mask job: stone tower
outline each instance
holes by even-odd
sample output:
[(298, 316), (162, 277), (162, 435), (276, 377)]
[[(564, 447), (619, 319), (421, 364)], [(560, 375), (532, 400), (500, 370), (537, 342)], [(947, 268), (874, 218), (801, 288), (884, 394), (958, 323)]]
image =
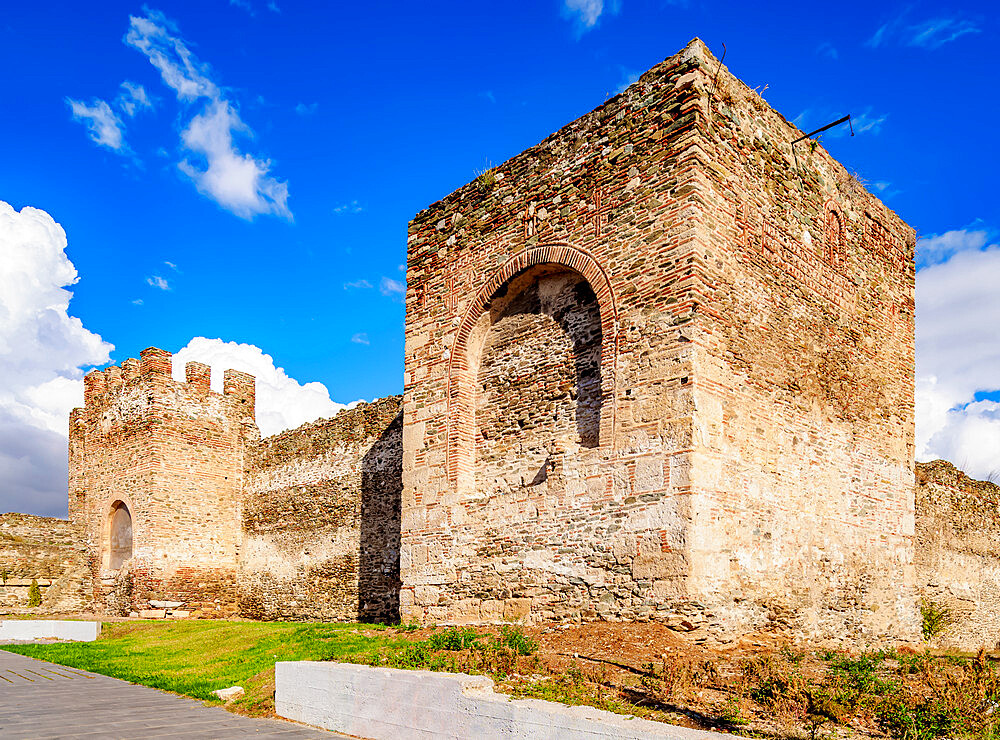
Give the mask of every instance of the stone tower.
[(599, 108), (416, 215), (408, 229), (401, 574), (402, 617), (438, 622), (513, 619), (658, 619), (682, 629), (704, 626), (722, 632), (782, 626), (810, 636), (913, 636), (916, 623), (913, 566), (914, 232), (817, 144), (790, 145), (802, 134), (695, 41)]
[(84, 532), (98, 600), (119, 611), (150, 600), (178, 601), (219, 615), (236, 609), (236, 581), (240, 541), (245, 448), (260, 439), (254, 420), (255, 395), (253, 375), (226, 369), (223, 394), (210, 391), (210, 367), (194, 361), (186, 365), (186, 383), (171, 378), (171, 353), (151, 347), (142, 352), (140, 360), (128, 359), (120, 366), (92, 372), (85, 377), (85, 406), (70, 413), (69, 510), (71, 520)]

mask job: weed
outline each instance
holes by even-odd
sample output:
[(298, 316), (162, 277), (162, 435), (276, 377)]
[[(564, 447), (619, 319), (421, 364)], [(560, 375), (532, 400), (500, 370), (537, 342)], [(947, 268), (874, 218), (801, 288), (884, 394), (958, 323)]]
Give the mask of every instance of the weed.
[(879, 671), (887, 657), (887, 653), (864, 651), (856, 658), (842, 656), (831, 661), (830, 666), (834, 688), (834, 701), (851, 709), (863, 706), (873, 697), (883, 696), (895, 690), (898, 686), (895, 682), (879, 675)]
[(28, 607), (37, 607), (41, 605), (42, 599), (40, 588), (37, 579), (32, 579), (29, 589), (28, 596)]
[(420, 625), (417, 621), (411, 621), (407, 623), (402, 623), (395, 626), (395, 630), (396, 629), (403, 632), (411, 632), (415, 631), (419, 629)]
[(723, 722), (733, 725), (741, 726), (746, 725), (749, 721), (742, 715), (740, 704), (736, 697), (729, 696), (719, 713), (719, 719)]
[(521, 628), (516, 625), (503, 625), (500, 630), (500, 634), (498, 638), (493, 638), (498, 642), (511, 650), (517, 655), (530, 656), (536, 652), (538, 646), (536, 641), (526, 636)]
[(450, 627), (446, 631), (433, 633), (426, 642), (431, 649), (441, 650), (458, 651), (474, 648), (477, 644), (479, 636), (475, 629), (467, 628)]
[(929, 641), (945, 633), (951, 624), (953, 619), (951, 611), (947, 606), (939, 604), (929, 599), (922, 599), (920, 605), (922, 634), (925, 640)]
[(483, 169), (475, 171), (476, 177), (475, 181), (477, 186), (481, 192), (489, 192), (493, 190), (498, 180), (495, 168), (487, 161), (486, 165)]

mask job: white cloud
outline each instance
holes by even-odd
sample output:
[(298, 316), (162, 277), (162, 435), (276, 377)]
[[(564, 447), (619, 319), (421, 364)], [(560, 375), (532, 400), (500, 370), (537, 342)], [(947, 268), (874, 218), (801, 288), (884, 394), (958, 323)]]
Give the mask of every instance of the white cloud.
[(173, 357), (173, 377), (178, 380), (184, 380), (184, 365), (190, 361), (198, 361), (212, 366), (212, 389), (222, 391), (223, 371), (230, 368), (254, 374), (256, 381), (256, 419), (262, 435), (269, 436), (319, 418), (329, 417), (344, 409), (354, 407), (358, 402), (343, 404), (332, 401), (324, 384), (315, 381), (302, 384), (287, 375), (284, 369), (276, 366), (272, 357), (253, 345), (199, 337), (195, 337)]
[(346, 290), (359, 289), (371, 289), (373, 286), (365, 279), (360, 279), (358, 280), (344, 283), (342, 287)]
[(236, 112), (226, 100), (211, 102), (202, 113), (196, 116), (182, 133), (182, 141), (189, 152), (202, 156), (201, 169), (186, 158), (178, 164), (181, 171), (192, 179), (199, 191), (215, 200), (218, 204), (240, 217), (250, 220), (257, 214), (270, 213), (291, 219), (291, 213), (287, 207), (288, 185), (267, 176), (271, 163), (239, 152), (233, 144), (233, 132), (250, 132)]
[(396, 280), (386, 277), (382, 277), (379, 288), (383, 296), (400, 297), (405, 296), (406, 286), (405, 282)]
[(603, 0), (564, 0), (564, 7), (567, 13), (575, 19), (581, 29), (590, 29), (596, 25), (604, 10), (604, 4)]
[(354, 343), (364, 345), (370, 345), (370, 341), (368, 337), (367, 333), (362, 332), (360, 333), (355, 333), (351, 338), (351, 342)]
[(186, 157), (178, 163), (179, 169), (190, 178), (200, 192), (237, 216), (250, 220), (261, 214), (272, 214), (291, 219), (292, 215), (287, 205), (288, 185), (269, 176), (270, 160), (239, 152), (234, 140), (237, 134), (253, 139), (253, 132), (241, 119), (235, 104), (226, 97), (222, 88), (212, 79), (210, 67), (198, 59), (180, 35), (178, 27), (160, 12), (146, 9), (144, 17), (131, 16), (125, 43), (143, 53), (160, 73), (163, 82), (174, 91), (179, 102), (203, 104), (180, 134)]
[(0, 200), (0, 333), (0, 508), (49, 515), (66, 515), (66, 443), (69, 410), (83, 404), (82, 368), (107, 363), (112, 347), (67, 312), (72, 294), (68, 288), (77, 282), (77, 272), (65, 253), (66, 233), (46, 212), (28, 206), (18, 212)]
[(1000, 469), (1000, 407), (991, 397), (1000, 392), (1000, 294), (995, 290), (1000, 281), (1000, 244), (977, 249), (978, 238), (970, 243), (974, 246), (953, 254), (945, 261), (917, 272), (916, 421), (918, 460), (946, 458), (976, 477), (985, 477)]
[(104, 100), (94, 99), (91, 105), (75, 100), (67, 98), (66, 102), (71, 108), (73, 119), (82, 123), (87, 127), (91, 139), (98, 144), (119, 153), (128, 154), (130, 150), (124, 139), (124, 125), (118, 116)]
[(942, 263), (946, 261), (959, 252), (982, 249), (987, 244), (987, 232), (982, 229), (967, 229), (952, 230), (920, 239), (917, 244), (917, 262), (919, 266)]
[(316, 112), (318, 108), (318, 103), (315, 102), (307, 105), (307, 104), (300, 102), (295, 106), (295, 112), (299, 115), (304, 116), (312, 114)]
[(341, 204), (332, 208), (333, 212), (337, 214), (346, 213), (359, 213), (363, 211), (363, 209), (357, 200), (353, 200), (348, 203)]
[(147, 278), (147, 282), (149, 285), (158, 289), (166, 291), (170, 289), (168, 281), (160, 276), (155, 275)]
[(876, 48), (894, 42), (900, 45), (935, 50), (968, 34), (980, 33), (982, 29), (973, 21), (957, 17), (938, 17), (914, 23), (909, 22), (907, 18), (912, 8), (907, 6), (900, 14), (878, 28), (875, 33), (864, 43), (869, 47)]
[(116, 98), (115, 102), (117, 107), (124, 113), (130, 117), (134, 117), (140, 110), (153, 108), (153, 102), (142, 85), (126, 81), (121, 84), (122, 91)]
[(925, 21), (909, 27), (906, 42), (908, 46), (921, 47), (934, 50), (967, 34), (981, 32), (980, 28), (970, 21), (956, 18), (939, 18)]
[(218, 99), (222, 93), (209, 76), (210, 68), (196, 58), (178, 34), (180, 29), (161, 12), (147, 9), (145, 17), (130, 16), (130, 27), (124, 39), (125, 43), (145, 54), (160, 73), (164, 83), (174, 90), (180, 100), (192, 102), (200, 98)]

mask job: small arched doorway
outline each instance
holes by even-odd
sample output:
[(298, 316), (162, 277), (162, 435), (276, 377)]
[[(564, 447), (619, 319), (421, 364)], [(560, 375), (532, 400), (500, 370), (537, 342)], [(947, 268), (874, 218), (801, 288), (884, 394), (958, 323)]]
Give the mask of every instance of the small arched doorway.
[(117, 570), (132, 557), (132, 517), (125, 503), (117, 500), (112, 506), (109, 521), (109, 557), (108, 566), (110, 570)]

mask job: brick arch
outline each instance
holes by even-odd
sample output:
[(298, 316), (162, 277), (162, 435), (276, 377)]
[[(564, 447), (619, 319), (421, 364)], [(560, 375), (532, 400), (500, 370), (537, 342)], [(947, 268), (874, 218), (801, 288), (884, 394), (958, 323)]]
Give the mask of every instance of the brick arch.
[[(104, 567), (110, 570), (119, 570), (124, 563), (131, 559), (134, 553), (135, 539), (134, 529), (135, 525), (134, 510), (132, 502), (125, 496), (114, 497), (107, 507), (102, 535), (102, 557)], [(123, 516), (127, 521), (127, 532), (117, 532), (118, 516)], [(116, 539), (119, 534), (127, 534), (127, 542), (117, 542), (120, 549), (116, 549)]]
[(827, 262), (835, 267), (841, 267), (847, 262), (847, 243), (846, 224), (843, 214), (835, 202), (831, 199), (825, 203), (823, 228), (824, 236), (824, 256)]
[(449, 359), (448, 384), (448, 411), (447, 465), (449, 484), (453, 490), (465, 476), (474, 474), (475, 458), (475, 424), (474, 379), (469, 366), (470, 339), (477, 323), (488, 308), (494, 295), (511, 278), (529, 268), (545, 264), (554, 264), (570, 268), (585, 278), (596, 295), (599, 310), (602, 335), (601, 358), (601, 415), (598, 442), (599, 447), (613, 447), (615, 421), (614, 372), (617, 353), (618, 316), (614, 294), (606, 272), (589, 252), (567, 243), (552, 242), (523, 250), (504, 263), (479, 290), (463, 316)]

